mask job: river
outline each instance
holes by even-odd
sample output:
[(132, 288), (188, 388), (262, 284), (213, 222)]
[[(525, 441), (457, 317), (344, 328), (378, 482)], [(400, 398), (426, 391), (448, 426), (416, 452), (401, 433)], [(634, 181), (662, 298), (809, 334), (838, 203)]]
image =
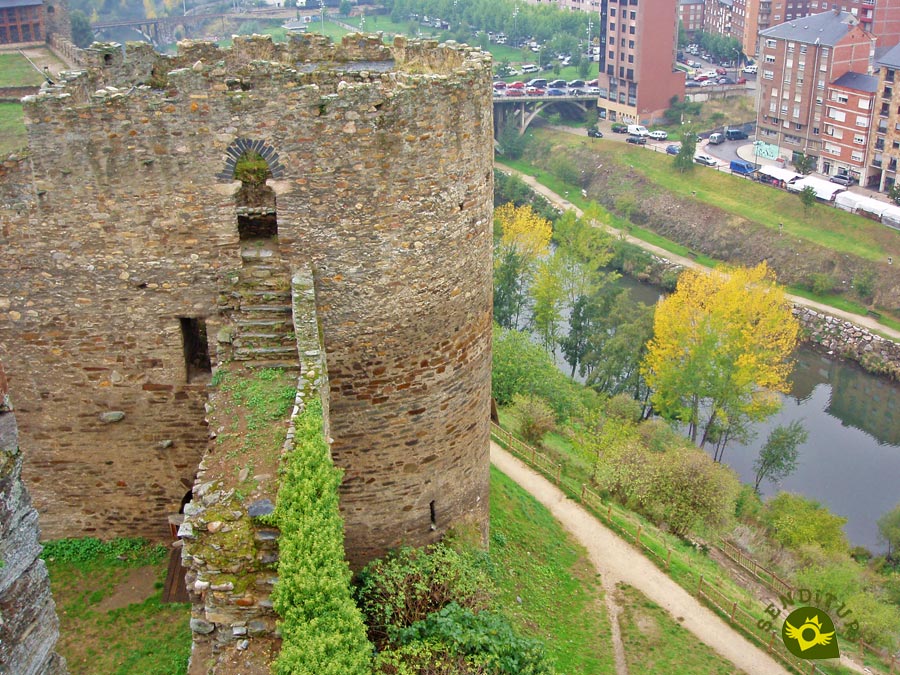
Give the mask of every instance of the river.
[[(760, 487), (765, 498), (780, 490), (795, 492), (816, 500), (847, 520), (845, 532), (852, 545), (863, 546), (874, 552), (884, 552), (885, 546), (879, 541), (876, 520), (900, 501), (900, 385), (867, 373), (853, 363), (841, 361), (816, 352), (804, 345), (795, 350), (790, 394), (783, 396), (783, 407), (779, 413), (757, 427), (755, 440), (745, 445), (732, 442), (726, 447), (723, 461), (735, 470), (743, 482), (753, 484), (755, 475), (753, 464), (769, 432), (774, 426), (800, 420), (809, 433), (808, 441), (800, 447), (797, 470), (777, 485), (764, 481)], [(661, 295), (658, 289), (623, 276), (619, 283), (630, 289), (635, 300), (654, 304)], [(563, 372), (569, 372), (563, 362)]]

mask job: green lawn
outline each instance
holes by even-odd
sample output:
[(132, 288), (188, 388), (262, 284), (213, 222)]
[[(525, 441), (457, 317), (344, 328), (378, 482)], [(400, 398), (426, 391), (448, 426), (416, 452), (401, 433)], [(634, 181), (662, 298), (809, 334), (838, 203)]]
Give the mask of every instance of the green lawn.
[(27, 139), (26, 130), (23, 121), (23, 110), (20, 103), (6, 103), (0, 102), (0, 157), (23, 148), (27, 145)]
[[(71, 675), (182, 675), (186, 673), (191, 641), (189, 604), (164, 604), (160, 602), (162, 584), (166, 570), (166, 549), (132, 540), (115, 540), (101, 544), (96, 540), (82, 539), (48, 543), (44, 553), (50, 574), (52, 591), (60, 620), (60, 638), (56, 649), (67, 661)], [(135, 597), (133, 602), (107, 611), (101, 604), (138, 569), (157, 579), (147, 597)]]
[(44, 80), (42, 74), (36, 70), (24, 57), (17, 53), (5, 53), (0, 55), (0, 86), (27, 86), (40, 85)]
[(617, 597), (623, 609), (620, 619), (620, 627), (629, 671), (643, 675), (669, 675), (673, 673), (703, 673), (707, 675), (737, 675), (743, 672), (717, 654), (710, 648), (696, 639), (663, 609), (634, 588), (626, 585), (620, 585), (617, 589)]
[(491, 468), (491, 559), (494, 579), (499, 587), (498, 604), (515, 625), (524, 632), (543, 641), (559, 673), (577, 673), (581, 675), (613, 675), (615, 671), (610, 629), (599, 578), (589, 561), (585, 550), (568, 536), (550, 512), (503, 474)]

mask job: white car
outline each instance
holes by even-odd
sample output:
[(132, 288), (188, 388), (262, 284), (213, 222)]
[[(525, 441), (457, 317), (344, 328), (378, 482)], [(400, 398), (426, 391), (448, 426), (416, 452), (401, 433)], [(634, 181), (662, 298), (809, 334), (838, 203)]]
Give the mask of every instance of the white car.
[(668, 136), (667, 132), (662, 130), (653, 130), (648, 135), (650, 139), (657, 140), (666, 140)]
[(699, 154), (694, 157), (694, 162), (708, 166), (717, 167), (719, 162), (714, 158), (708, 155), (703, 154)]

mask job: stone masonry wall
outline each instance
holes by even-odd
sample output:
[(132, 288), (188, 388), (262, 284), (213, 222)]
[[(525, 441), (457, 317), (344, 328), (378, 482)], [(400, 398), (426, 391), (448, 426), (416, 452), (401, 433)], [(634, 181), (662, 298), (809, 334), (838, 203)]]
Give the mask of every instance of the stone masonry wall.
[(40, 557), (39, 533), (36, 513), (20, 477), (22, 461), (18, 446), (17, 429), (2, 363), (0, 363), (0, 672), (18, 675), (65, 675), (66, 663), (54, 650), (58, 636), (58, 622), (45, 564)]
[[(348, 36), (339, 44), (305, 34), (280, 45), (259, 37), (237, 39), (229, 51), (207, 43), (183, 42), (176, 57), (158, 56), (144, 45), (129, 45), (125, 55), (115, 46), (96, 45), (84, 54), (91, 68), (25, 102), (37, 206), (9, 227), (8, 252), (0, 262), (0, 284), (9, 303), (0, 341), (21, 356), (10, 375), (23, 395), (23, 444), (34, 447), (27, 469), (49, 537), (68, 532), (151, 533), (176, 501), (205, 444), (202, 384), (186, 383), (178, 317), (205, 317), (212, 337), (223, 319), (216, 313), (216, 289), (241, 266), (233, 166), (238, 151), (250, 142), (271, 162), (281, 254), (295, 270), (311, 261), (317, 267), (316, 299), (331, 381), (330, 418), (334, 462), (346, 470), (342, 498), (351, 561), (355, 566), (395, 545), (431, 542), (454, 524), (470, 521), (487, 533), (491, 288), (491, 105), (489, 56), (462, 46), (399, 40), (389, 49), (375, 36)], [(126, 413), (122, 421), (104, 424), (99, 415), (113, 410)]]

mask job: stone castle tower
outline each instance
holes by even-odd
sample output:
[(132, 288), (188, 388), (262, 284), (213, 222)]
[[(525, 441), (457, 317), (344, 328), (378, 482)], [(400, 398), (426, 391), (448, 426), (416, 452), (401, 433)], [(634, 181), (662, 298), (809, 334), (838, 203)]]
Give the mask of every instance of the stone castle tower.
[[(165, 537), (167, 513), (177, 511), (208, 442), (204, 408), (210, 372), (220, 358), (244, 359), (256, 365), (297, 366), (298, 356), (279, 296), (299, 268), (314, 269), (315, 309), (327, 364), (329, 424), (334, 461), (346, 471), (341, 495), (349, 558), (354, 566), (401, 543), (424, 544), (461, 522), (487, 529), (491, 308), (492, 129), (489, 56), (464, 46), (398, 40), (388, 48), (375, 36), (348, 36), (337, 46), (321, 36), (295, 35), (284, 45), (262, 37), (236, 38), (232, 49), (185, 41), (175, 56), (160, 56), (145, 45), (100, 46), (86, 52), (92, 66), (24, 102), (33, 173), (33, 206), (4, 224), (0, 271), (0, 306), (9, 319), (0, 323), (0, 347), (17, 407), (28, 482), (47, 538), (84, 535)], [(267, 179), (257, 186), (238, 179), (246, 159)], [(235, 290), (238, 279), (267, 279), (265, 289)]]

